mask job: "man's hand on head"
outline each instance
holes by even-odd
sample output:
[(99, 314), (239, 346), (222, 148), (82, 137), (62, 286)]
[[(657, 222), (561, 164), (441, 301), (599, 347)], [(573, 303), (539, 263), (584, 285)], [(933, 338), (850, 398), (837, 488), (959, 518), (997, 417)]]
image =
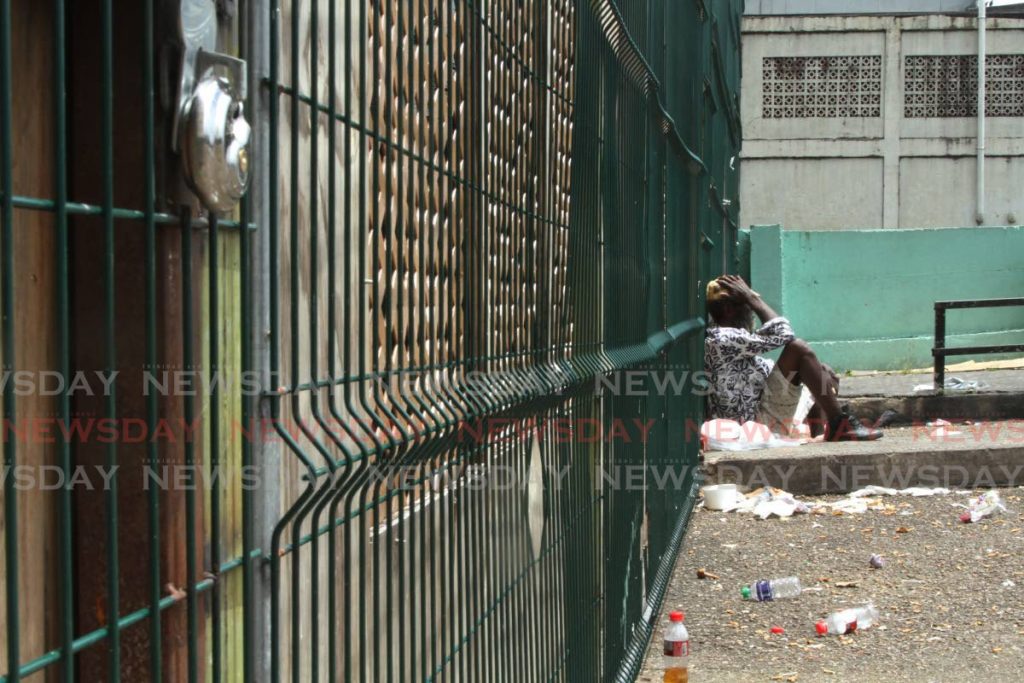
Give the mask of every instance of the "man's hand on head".
[(764, 323), (778, 316), (775, 312), (739, 275), (728, 274), (720, 276), (717, 280), (721, 287), (728, 293), (730, 297), (741, 303), (746, 304), (758, 317)]
[(740, 276), (731, 274), (721, 276), (717, 279), (720, 285), (727, 291), (731, 298), (734, 298), (744, 303), (749, 304), (759, 297)]

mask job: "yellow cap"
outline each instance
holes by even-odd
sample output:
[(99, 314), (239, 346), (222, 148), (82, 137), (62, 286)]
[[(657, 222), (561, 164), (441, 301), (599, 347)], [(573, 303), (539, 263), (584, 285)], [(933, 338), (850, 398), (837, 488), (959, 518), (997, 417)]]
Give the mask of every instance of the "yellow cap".
[[(706, 303), (710, 303), (721, 300), (727, 300), (731, 298), (731, 296), (728, 290), (721, 286), (716, 278), (708, 282), (706, 289)], [(755, 296), (761, 296), (755, 291), (751, 290)]]
[(714, 280), (709, 281), (706, 288), (706, 302), (711, 303), (720, 300), (729, 299), (729, 294), (726, 289), (721, 286), (715, 278)]

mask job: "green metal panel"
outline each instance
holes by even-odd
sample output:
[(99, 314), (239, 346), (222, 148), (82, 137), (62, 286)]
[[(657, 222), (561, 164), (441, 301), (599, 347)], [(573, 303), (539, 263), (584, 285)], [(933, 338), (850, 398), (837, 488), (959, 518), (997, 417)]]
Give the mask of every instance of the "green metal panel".
[[(26, 649), (18, 534), (29, 527), (12, 477), (4, 479), (7, 682), (44, 670), (49, 679), (170, 680), (633, 680), (639, 668), (699, 486), (696, 433), (703, 408), (691, 385), (665, 390), (664, 377), (702, 369), (703, 282), (735, 264), (737, 166), (740, 3), (679, 0), (376, 0), (360, 3), (290, 0), (222, 4), (221, 47), (250, 61), (247, 115), (254, 120), (256, 180), (237, 217), (209, 215), (180, 190), (175, 156), (166, 148), (170, 120), (155, 87), (170, 4), (145, 0), (138, 15), (116, 0), (101, 2), (98, 134), (99, 199), (77, 195), (68, 132), (77, 117), (68, 7), (53, 0), (53, 110), (35, 114), (52, 128), (54, 196), (19, 191), (13, 170), (11, 112), (23, 105), (12, 82), (11, 5), (23, 0), (0, 0), (0, 232), (4, 370), (16, 370), (30, 328), (16, 319), (16, 220), (27, 211), (52, 215), (56, 357), (65, 377), (78, 369), (73, 353), (89, 326), (102, 337), (104, 371), (172, 366), (236, 375), (254, 369), (262, 379), (257, 393), (238, 381), (214, 384), (209, 391), (161, 396), (122, 384), (102, 400), (103, 417), (116, 421), (139, 413), (150, 435), (167, 419), (200, 420), (193, 437), (173, 446), (151, 439), (139, 451), (114, 439), (104, 445), (105, 464), (186, 464), (185, 489), (140, 488), (130, 475), (115, 474), (102, 499), (98, 547), (86, 550), (73, 489), (58, 492), (52, 538), (61, 584), (51, 597), (56, 626), (42, 651)], [(102, 234), (99, 318), (76, 321), (73, 234), (93, 220)], [(140, 80), (118, 80), (126, 37), (139, 35)], [(638, 396), (595, 389), (629, 370), (640, 372)], [(80, 444), (65, 439), (55, 453), (61, 470), (70, 476)], [(126, 556), (127, 528), (146, 532), (145, 557)], [(115, 128), (124, 99), (137, 104), (137, 130)], [(19, 417), (19, 398), (6, 383), (2, 414), (9, 425)], [(237, 465), (261, 468), (266, 486), (244, 486)], [(98, 584), (81, 572), (88, 552), (96, 553)], [(4, 443), (4, 467), (19, 464), (18, 442)], [(56, 407), (65, 428), (76, 418), (65, 396)], [(136, 296), (143, 301), (141, 320), (127, 314)], [(82, 629), (83, 612), (99, 626)]]

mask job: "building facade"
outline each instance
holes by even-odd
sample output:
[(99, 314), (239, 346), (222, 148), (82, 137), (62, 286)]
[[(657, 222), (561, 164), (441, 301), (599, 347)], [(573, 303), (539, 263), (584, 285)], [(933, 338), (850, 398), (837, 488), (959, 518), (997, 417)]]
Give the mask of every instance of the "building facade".
[(977, 18), (964, 11), (967, 3), (960, 1), (957, 14), (941, 14), (957, 8), (943, 2), (884, 3), (887, 8), (860, 6), (864, 11), (928, 12), (932, 14), (824, 14), (820, 3), (781, 3), (764, 0), (748, 3), (742, 26), (742, 74), (743, 172), (741, 182), (741, 225), (780, 224), (788, 229), (817, 230), (1018, 225), (1024, 217), (1024, 18), (1004, 14), (987, 18), (984, 211), (978, 216), (977, 161)]

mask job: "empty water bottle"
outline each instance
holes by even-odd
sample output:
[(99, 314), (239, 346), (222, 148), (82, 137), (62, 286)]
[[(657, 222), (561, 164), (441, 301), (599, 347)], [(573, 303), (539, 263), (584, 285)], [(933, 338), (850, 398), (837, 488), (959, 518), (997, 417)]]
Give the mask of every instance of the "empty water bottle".
[(818, 635), (842, 635), (869, 628), (877, 622), (879, 617), (878, 610), (871, 604), (860, 607), (851, 608), (830, 614), (826, 619), (816, 623), (815, 627)]
[(688, 671), (689, 641), (687, 629), (683, 623), (684, 617), (683, 612), (674, 611), (669, 614), (670, 623), (666, 629), (664, 636), (663, 661), (663, 683), (688, 683)]
[(742, 586), (741, 591), (742, 597), (747, 600), (768, 601), (785, 598), (793, 598), (799, 596), (802, 590), (799, 578), (795, 576), (770, 580), (760, 580), (748, 586)]

